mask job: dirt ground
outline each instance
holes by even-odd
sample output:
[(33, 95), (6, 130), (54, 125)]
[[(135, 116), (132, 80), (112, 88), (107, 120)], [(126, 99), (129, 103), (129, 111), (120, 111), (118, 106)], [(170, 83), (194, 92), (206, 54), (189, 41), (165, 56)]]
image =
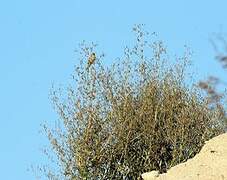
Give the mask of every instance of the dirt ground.
[(173, 167), (166, 173), (159, 175), (156, 170), (148, 173), (144, 173), (142, 176), (144, 180), (227, 180), (227, 133), (225, 133), (214, 138), (207, 142), (206, 143), (202, 149), (199, 154), (197, 154), (194, 158), (190, 159), (186, 162)]

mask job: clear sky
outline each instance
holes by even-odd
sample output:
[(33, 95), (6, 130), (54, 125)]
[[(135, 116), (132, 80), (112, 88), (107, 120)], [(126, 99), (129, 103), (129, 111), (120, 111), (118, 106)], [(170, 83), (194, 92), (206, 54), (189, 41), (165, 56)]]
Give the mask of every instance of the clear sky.
[(48, 97), (52, 82), (65, 84), (69, 79), (77, 60), (74, 51), (78, 43), (84, 40), (97, 42), (106, 54), (106, 62), (111, 63), (113, 58), (121, 55), (124, 46), (131, 42), (133, 37), (131, 31), (133, 24), (144, 23), (147, 30), (151, 32), (155, 31), (166, 44), (171, 53), (181, 55), (184, 51), (183, 45), (189, 46), (195, 52), (192, 58), (199, 77), (205, 77), (209, 74), (214, 74), (223, 77), (225, 75), (219, 66), (214, 60), (214, 52), (209, 40), (213, 32), (227, 32), (227, 15), (226, 10), (227, 4), (226, 0), (207, 1), (203, 0), (169, 0), (133, 0), (116, 0), (112, 1), (102, 0), (35, 0), (9, 0), (5, 1), (1, 0), (0, 5), (0, 114), (1, 125), (0, 130), (0, 179), (9, 180), (30, 180), (36, 178), (26, 169), (32, 164), (40, 164), (45, 160), (40, 150), (47, 142), (44, 136), (39, 134), (40, 124), (45, 122), (54, 123), (56, 116)]

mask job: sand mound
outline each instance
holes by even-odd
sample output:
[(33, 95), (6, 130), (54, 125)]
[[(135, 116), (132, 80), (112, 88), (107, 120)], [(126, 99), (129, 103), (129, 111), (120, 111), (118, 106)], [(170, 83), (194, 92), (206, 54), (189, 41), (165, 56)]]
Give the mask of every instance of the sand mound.
[(183, 163), (171, 168), (167, 173), (162, 174), (158, 175), (157, 171), (153, 171), (148, 173), (144, 173), (142, 176), (144, 180), (227, 180), (227, 133), (225, 133), (214, 138), (207, 142), (206, 143), (202, 149), (199, 154), (198, 154), (193, 158), (188, 160), (187, 162)]

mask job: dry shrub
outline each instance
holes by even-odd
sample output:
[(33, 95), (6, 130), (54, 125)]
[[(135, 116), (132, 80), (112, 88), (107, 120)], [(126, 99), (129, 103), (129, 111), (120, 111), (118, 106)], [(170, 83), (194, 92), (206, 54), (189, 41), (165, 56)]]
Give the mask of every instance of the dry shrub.
[(136, 179), (144, 172), (158, 169), (161, 173), (166, 171), (167, 169), (192, 157), (199, 152), (205, 141), (223, 132), (223, 127), (221, 121), (222, 115), (218, 108), (209, 108), (208, 104), (205, 99), (201, 96), (197, 87), (189, 88), (185, 83), (185, 74), (190, 54), (186, 52), (184, 56), (180, 58), (171, 66), (167, 59), (169, 58), (165, 48), (162, 42), (157, 40), (151, 42), (147, 41), (148, 34), (141, 30), (141, 24), (132, 28), (136, 35), (136, 42), (134, 47), (130, 48), (126, 47), (124, 51), (124, 56), (108, 69), (100, 63), (104, 57), (103, 55), (97, 56), (94, 64), (88, 70), (86, 61), (91, 53), (95, 51), (95, 46), (86, 46), (83, 42), (81, 45), (81, 60), (79, 66), (75, 68), (75, 72), (72, 85), (67, 88), (67, 95), (63, 96), (59, 94), (58, 90), (54, 89), (51, 96), (56, 109), (63, 125), (53, 129), (43, 126), (46, 132), (57, 159), (59, 170), (54, 172), (46, 171), (47, 179)]

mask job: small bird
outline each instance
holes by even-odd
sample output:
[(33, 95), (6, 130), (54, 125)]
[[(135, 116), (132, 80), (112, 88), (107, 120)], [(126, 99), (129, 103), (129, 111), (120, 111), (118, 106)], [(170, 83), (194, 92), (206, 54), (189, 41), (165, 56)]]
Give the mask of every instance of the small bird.
[(95, 53), (91, 53), (90, 57), (88, 58), (87, 67), (87, 71), (89, 69), (92, 64), (94, 64), (94, 63), (96, 59), (96, 54)]

